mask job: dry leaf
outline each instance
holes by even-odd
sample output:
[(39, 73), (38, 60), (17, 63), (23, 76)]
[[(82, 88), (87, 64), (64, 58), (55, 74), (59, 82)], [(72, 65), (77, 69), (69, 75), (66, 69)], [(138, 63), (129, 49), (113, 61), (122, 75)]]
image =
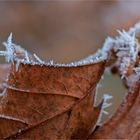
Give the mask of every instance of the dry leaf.
[(88, 95), (85, 96), (80, 102), (75, 105), (72, 109), (71, 115), (65, 130), (60, 138), (61, 139), (85, 139), (91, 134), (91, 130), (92, 130), (94, 125), (94, 127), (97, 125), (95, 125), (98, 119), (101, 109), (101, 107), (94, 107), (94, 106), (95, 92), (94, 92), (91, 90)]
[[(78, 66), (59, 66), (43, 64), (33, 63), (26, 63), (22, 61), (24, 56), (27, 61), (34, 61), (29, 59), (34, 56), (31, 56), (25, 53), (25, 50), (21, 50), (16, 46), (12, 44), (11, 48), (16, 56), (15, 58), (8, 57), (8, 60), (12, 61), (11, 66), (10, 72), (8, 80), (5, 84), (5, 88), (0, 103), (0, 139), (57, 139), (61, 138), (62, 139), (67, 138), (65, 139), (78, 138), (87, 138), (91, 134), (92, 130), (96, 125), (97, 120), (100, 113), (101, 107), (94, 107), (95, 90), (96, 86), (102, 75), (104, 71), (105, 63), (103, 60), (97, 63), (90, 64)], [(10, 42), (9, 40), (7, 44), (9, 46)]]
[[(109, 38), (106, 41), (103, 48), (94, 55), (86, 58), (80, 61), (67, 64), (54, 64), (53, 61), (46, 63), (35, 55), (30, 54), (18, 46), (12, 43), (12, 35), (9, 36), (8, 41), (4, 43), (7, 51), (0, 51), (0, 55), (5, 55), (8, 62), (11, 62), (11, 67), (9, 73), (8, 80), (4, 83), (4, 87), (1, 86), (3, 90), (1, 95), (0, 106), (0, 139), (132, 139), (136, 140), (140, 138), (140, 112), (139, 108), (140, 102), (140, 61), (139, 55), (140, 47), (138, 39), (140, 31), (140, 24), (138, 24), (133, 28), (132, 28), (127, 32), (119, 32), (120, 36), (116, 37), (115, 39)], [(102, 125), (98, 126), (102, 113), (106, 111), (104, 109), (110, 105), (106, 101), (112, 97), (107, 96), (99, 106), (95, 107), (95, 95), (96, 87), (104, 71), (105, 66), (112, 65), (114, 66), (128, 88), (129, 92), (118, 110), (109, 121)], [(9, 68), (4, 68), (4, 70), (1, 69), (1, 81), (3, 81)], [(110, 62), (112, 55), (115, 55), (114, 60)], [(105, 64), (108, 59), (108, 65)], [(0, 84), (3, 85), (2, 82)]]

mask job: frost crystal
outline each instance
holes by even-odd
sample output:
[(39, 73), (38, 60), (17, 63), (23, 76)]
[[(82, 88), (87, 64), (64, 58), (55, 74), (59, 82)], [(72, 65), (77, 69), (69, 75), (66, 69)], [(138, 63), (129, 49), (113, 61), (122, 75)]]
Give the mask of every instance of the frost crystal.
[(104, 101), (102, 109), (104, 110), (102, 110), (104, 114), (107, 114), (108, 116), (108, 112), (103, 109), (105, 109), (112, 105), (112, 103), (108, 103), (109, 100), (113, 98), (113, 97), (108, 94), (104, 94), (103, 98), (104, 100)]
[(7, 51), (0, 51), (0, 55), (5, 56), (7, 62), (13, 62), (15, 56), (14, 55), (15, 51), (13, 47), (12, 40), (12, 34), (11, 32), (8, 38), (6, 43), (5, 41), (3, 44), (5, 46), (6, 50)]
[[(103, 48), (98, 50), (97, 53), (96, 53), (76, 62), (72, 62), (68, 64), (64, 64), (54, 63), (54, 61), (52, 60), (48, 62), (42, 61), (36, 54), (30, 55), (27, 52), (27, 51), (16, 45), (12, 43), (12, 32), (8, 38), (7, 42), (4, 43), (5, 48), (6, 46), (6, 51), (0, 51), (0, 55), (4, 55), (5, 56), (7, 61), (10, 62), (16, 61), (18, 63), (17, 65), (17, 69), (20, 63), (35, 65), (43, 65), (61, 67), (74, 67), (78, 66), (91, 64), (100, 62), (101, 61), (107, 60), (109, 59), (112, 52), (116, 52), (115, 53), (117, 57), (117, 61), (116, 64), (119, 69), (122, 76), (123, 77), (125, 77), (130, 66), (136, 61), (138, 52), (140, 49), (139, 45), (138, 44), (138, 40), (135, 38), (139, 35), (140, 38), (140, 22), (139, 22), (132, 28), (127, 32), (123, 30), (121, 33), (121, 31), (117, 31), (119, 32), (119, 36), (115, 38), (108, 37), (105, 41)], [(21, 52), (21, 56), (19, 56), (20, 53), (18, 52)]]
[(114, 98), (108, 94), (104, 94), (103, 97), (103, 103), (100, 115), (99, 114), (99, 118), (97, 122), (98, 125), (101, 125), (101, 121), (103, 114), (108, 115), (109, 114), (105, 109), (111, 106), (112, 104), (113, 103), (108, 103), (110, 99)]
[(49, 64), (50, 62), (50, 65), (52, 65), (54, 64), (53, 60), (50, 60)]
[(5, 94), (6, 90), (6, 87), (2, 92), (1, 94), (0, 92), (0, 97), (1, 97)]
[(25, 51), (25, 58), (28, 64), (29, 62), (30, 64), (30, 61), (27, 51)]
[(119, 34), (120, 35), (115, 38), (114, 39), (109, 37), (106, 39), (102, 49), (103, 52), (107, 52), (106, 53), (108, 56), (110, 52), (111, 54), (111, 50), (112, 50), (117, 58), (116, 59), (115, 66), (119, 69), (120, 73), (122, 76), (122, 78), (126, 77), (128, 71), (131, 66), (135, 63), (137, 59), (138, 53), (140, 51), (140, 47), (137, 39), (136, 36), (138, 36), (138, 32), (140, 38), (140, 22), (139, 22), (132, 28), (127, 32), (123, 30), (122, 31), (118, 31)]
[(113, 47), (115, 40), (113, 38), (109, 37), (107, 37), (104, 44), (103, 45), (102, 52), (106, 52), (108, 55), (108, 51), (109, 53), (110, 51)]
[(7, 42), (5, 42), (3, 43), (6, 48), (6, 51), (0, 51), (0, 55), (5, 56), (7, 62), (11, 62), (15, 61), (16, 63), (16, 71), (18, 71), (18, 66), (19, 68), (20, 63), (27, 64), (36, 65), (34, 64), (39, 65), (55, 66), (58, 67), (74, 67), (82, 65), (86, 65), (90, 64), (95, 63), (106, 60), (107, 58), (107, 54), (101, 50), (100, 50), (95, 54), (89, 56), (84, 59), (74, 62), (72, 62), (68, 64), (64, 64), (54, 63), (53, 59), (48, 62), (46, 62), (42, 60), (35, 54), (31, 55), (24, 49), (19, 46), (12, 43), (12, 32), (8, 38)]
[(20, 119), (14, 117), (3, 115), (5, 114), (0, 114), (0, 118), (2, 118), (10, 120), (17, 121), (25, 123), (28, 123)]
[(46, 63), (40, 59), (35, 53), (34, 55), (35, 59), (40, 63), (44, 63), (42, 64)]
[(136, 24), (135, 25), (132, 29), (131, 27), (129, 31), (128, 30), (129, 34), (131, 34), (135, 33), (136, 35), (136, 37), (140, 37), (140, 21)]
[(114, 49), (115, 53), (116, 51), (116, 56), (118, 57), (117, 64), (119, 64), (119, 69), (122, 75), (122, 77), (126, 77), (125, 76), (127, 73), (128, 69), (136, 60), (138, 53), (139, 49), (140, 49), (137, 41), (135, 37), (135, 32), (130, 34), (128, 33), (130, 32), (126, 32), (123, 30), (122, 32), (118, 31), (120, 35), (120, 36), (116, 38), (116, 43)]

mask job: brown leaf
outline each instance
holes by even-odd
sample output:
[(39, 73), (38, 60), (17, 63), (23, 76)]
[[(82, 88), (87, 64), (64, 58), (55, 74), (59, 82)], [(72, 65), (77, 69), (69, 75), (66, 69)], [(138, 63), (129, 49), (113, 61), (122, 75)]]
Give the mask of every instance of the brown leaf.
[(128, 90), (130, 90), (128, 94), (121, 105), (118, 110), (112, 117), (109, 121), (102, 126), (97, 129), (89, 138), (90, 139), (129, 139), (138, 140), (140, 136), (140, 108), (139, 110), (140, 102), (140, 80), (139, 80)]
[(93, 128), (94, 125), (95, 127), (96, 122), (98, 119), (101, 109), (102, 108), (96, 107), (94, 107), (95, 91), (93, 93), (92, 90), (91, 90), (88, 95), (87, 95), (72, 108), (71, 115), (66, 128), (63, 133), (60, 139), (84, 139), (88, 137), (91, 132), (91, 131)]
[(3, 83), (4, 83), (7, 77), (9, 72), (10, 66), (8, 65), (2, 64), (4, 65), (0, 65), (0, 90), (2, 93), (4, 86), (3, 88)]
[(11, 70), (9, 80), (7, 86), (7, 87), (11, 89), (29, 92), (39, 93), (46, 94), (59, 94), (73, 97), (78, 98), (84, 97), (87, 91), (91, 86), (95, 87), (99, 80), (102, 73), (103, 73), (104, 67), (104, 62), (102, 62), (95, 64), (76, 67), (65, 67), (45, 66), (36, 65), (32, 66), (33, 65), (20, 64), (19, 69), (20, 70), (16, 71), (16, 64), (13, 64)]
[[(4, 90), (4, 94), (0, 102), (0, 125), (0, 139), (8, 138), (7, 139), (13, 138), (22, 139), (57, 139), (60, 137), (75, 138), (79, 132), (84, 135), (78, 137), (85, 138), (91, 133), (92, 129), (96, 123), (100, 109), (93, 107), (93, 93), (89, 90), (95, 89), (96, 85), (100, 79), (102, 74), (104, 70), (105, 62), (101, 62), (97, 63), (83, 66), (73, 67), (58, 67), (42, 65), (43, 66), (37, 65), (24, 64), (20, 63), (18, 72), (16, 68), (17, 62), (14, 62), (11, 67), (10, 74), (7, 82), (5, 85), (6, 89)], [(86, 127), (81, 128), (81, 125), (77, 124), (83, 121)], [(68, 131), (71, 127), (76, 131), (72, 131), (69, 135)], [(76, 117), (81, 113), (81, 118)], [(88, 108), (83, 107), (86, 103)], [(61, 135), (64, 131), (64, 135), (60, 136)], [(79, 113), (76, 111), (79, 110)], [(82, 119), (85, 119), (84, 122)]]

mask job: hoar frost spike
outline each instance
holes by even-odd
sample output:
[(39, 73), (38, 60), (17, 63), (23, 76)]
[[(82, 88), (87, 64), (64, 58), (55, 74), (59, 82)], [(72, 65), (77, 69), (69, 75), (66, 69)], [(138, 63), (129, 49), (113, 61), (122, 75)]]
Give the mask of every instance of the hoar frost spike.
[(7, 62), (13, 62), (15, 56), (14, 55), (15, 52), (12, 41), (12, 34), (11, 32), (8, 38), (6, 43), (5, 41), (3, 44), (5, 46), (6, 50), (7, 51), (0, 51), (0, 55), (5, 56)]
[(39, 58), (35, 53), (34, 55), (35, 59), (40, 63), (44, 64), (45, 62)]
[(107, 108), (111, 106), (113, 104), (111, 103), (107, 103), (111, 100), (110, 99), (114, 98), (112, 96), (108, 94), (104, 94), (103, 97), (103, 103), (102, 108), (100, 113), (99, 118), (97, 122), (98, 125), (101, 125), (101, 121), (103, 114), (107, 115), (110, 114), (106, 111), (104, 110)]
[(140, 52), (140, 46), (137, 38), (136, 37), (137, 33), (138, 34), (137, 30), (140, 25), (140, 21), (139, 23), (137, 23), (135, 27), (130, 29), (128, 32), (124, 31), (125, 30), (119, 31), (118, 32), (119, 34), (120, 35), (115, 38), (111, 38), (109, 37), (106, 39), (102, 50), (108, 52), (108, 55), (113, 52), (114, 52), (115, 56), (117, 57), (115, 63), (113, 64), (119, 71), (122, 77), (122, 79), (126, 77), (130, 70), (133, 69), (134, 66), (137, 61), (139, 50)]

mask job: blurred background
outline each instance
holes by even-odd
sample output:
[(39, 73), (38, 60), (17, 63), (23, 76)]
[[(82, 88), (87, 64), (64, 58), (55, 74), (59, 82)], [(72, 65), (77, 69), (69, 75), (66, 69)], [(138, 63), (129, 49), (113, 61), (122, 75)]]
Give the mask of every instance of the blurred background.
[[(0, 42), (5, 41), (10, 33), (11, 31), (13, 34), (13, 38), (15, 43), (20, 45), (25, 48), (31, 52), (35, 52), (38, 56), (44, 60), (52, 59), (60, 63), (67, 63), (73, 61), (78, 60), (85, 57), (90, 54), (93, 54), (98, 48), (102, 47), (104, 41), (107, 36), (114, 36), (117, 34), (116, 29), (127, 29), (135, 24), (140, 18), (140, 0), (112, 0), (108, 1), (102, 0), (37, 0), (28, 0), (30, 1), (23, 0), (19, 2), (18, 0), (13, 0), (6, 1), (0, 0)], [(99, 90), (99, 99), (101, 99), (102, 94), (107, 93), (112, 94), (114, 98), (112, 99), (113, 105), (108, 110), (112, 114), (120, 103), (126, 92), (122, 85), (121, 80), (116, 76), (110, 76), (108, 73), (104, 74), (104, 80), (100, 83), (104, 83)], [(0, 58), (2, 64), (4, 62), (2, 58)], [(3, 49), (2, 44), (0, 49)]]

